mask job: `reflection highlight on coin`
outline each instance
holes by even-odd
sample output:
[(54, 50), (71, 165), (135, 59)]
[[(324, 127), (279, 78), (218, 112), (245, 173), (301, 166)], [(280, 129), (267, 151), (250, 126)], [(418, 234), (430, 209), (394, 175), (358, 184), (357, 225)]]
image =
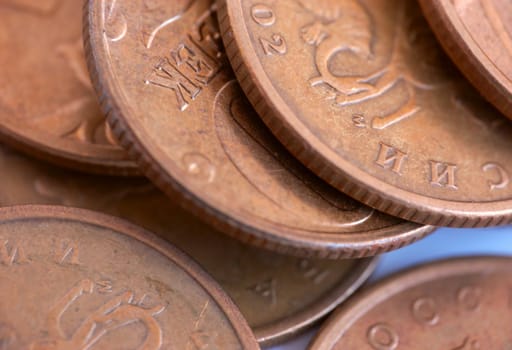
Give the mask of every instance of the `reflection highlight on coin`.
[(347, 349), (398, 349), (403, 348), (423, 350), (434, 349), (470, 350), (477, 349), (505, 349), (510, 346), (510, 333), (504, 324), (510, 324), (511, 318), (510, 313), (502, 311), (510, 308), (510, 269), (512, 265), (512, 259), (508, 257), (467, 257), (435, 262), (399, 273), (373, 286), (356, 296), (345, 304), (330, 317), (311, 344), (309, 349), (314, 350)]
[(12, 349), (77, 349), (81, 348), (116, 349), (135, 348), (153, 350), (169, 348), (192, 349), (200, 344), (222, 349), (260, 349), (249, 327), (236, 307), (213, 280), (193, 261), (170, 245), (139, 228), (121, 220), (98, 213), (56, 206), (20, 206), (0, 209), (0, 275), (4, 288), (0, 288), (0, 314), (9, 316), (0, 323), (0, 343)]
[(0, 59), (0, 135), (4, 141), (21, 150), (49, 161), (75, 169), (98, 173), (117, 174), (138, 174), (137, 166), (127, 156), (114, 139), (95, 98), (85, 62), (81, 32), (81, 7), (78, 1), (51, 0), (39, 1), (15, 0), (5, 0), (0, 3), (0, 20), (3, 24), (0, 36), (0, 43), (3, 49)]
[(512, 216), (512, 186), (510, 182), (511, 167), (512, 125), (476, 92), (444, 55), (415, 1), (402, 0), (383, 1), (371, 0), (320, 0), (316, 1), (286, 0), (277, 2), (270, 0), (220, 0), (219, 5), (219, 23), (229, 59), (245, 93), (263, 120), (284, 145), (304, 164), (333, 186), (365, 204), (389, 214), (420, 223), (442, 226), (465, 227), (498, 225), (510, 221)]
[(481, 93), (507, 116), (512, 119), (512, 2), (505, 0), (481, 0), (468, 2), (444, 0), (429, 0), (420, 2), (435, 34), (455, 63)]
[(0, 186), (0, 206), (7, 206), (25, 204), (51, 204), (78, 207), (100, 211), (127, 219), (148, 229), (187, 252), (205, 268), (221, 285), (238, 305), (254, 332), (259, 342), (266, 344), (280, 342), (296, 334), (315, 323), (355, 291), (367, 278), (376, 264), (374, 259), (350, 260), (334, 260), (304, 259), (281, 255), (245, 245), (218, 232), (198, 221), (144, 179), (122, 179), (81, 174), (53, 167), (21, 155), (0, 145), (0, 166), (5, 177), (10, 179), (8, 186)]
[[(372, 210), (335, 191), (297, 162), (271, 135), (247, 103), (228, 66), (221, 42), (212, 1), (156, 2), (150, 8), (135, 1), (116, 2), (102, 1), (88, 1), (85, 40), (94, 83), (115, 132), (125, 147), (138, 157), (142, 170), (168, 194), (180, 198), (185, 205), (226, 232), (245, 242), (276, 251), (308, 257), (357, 257), (373, 255), (415, 241), (434, 229), (398, 220)], [(121, 40), (115, 40), (104, 34), (110, 26), (118, 26), (117, 21), (127, 22), (128, 29)], [(141, 42), (141, 26), (145, 28), (145, 40)]]

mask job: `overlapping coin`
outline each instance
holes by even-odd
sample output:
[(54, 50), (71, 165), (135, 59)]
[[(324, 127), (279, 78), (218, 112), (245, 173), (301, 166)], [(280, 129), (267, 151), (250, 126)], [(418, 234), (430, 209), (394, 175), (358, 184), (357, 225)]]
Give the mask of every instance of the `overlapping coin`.
[(512, 125), (498, 112), (488, 105), (452, 66), (436, 42), (416, 2), (403, 0), (382, 1), (286, 0), (277, 2), (269, 0), (220, 0), (219, 5), (220, 25), (228, 56), (244, 91), (264, 121), (287, 148), (308, 167), (333, 186), (368, 205), (387, 213), (417, 222), (442, 226), (465, 227), (496, 225), (510, 222), (512, 213), (512, 188), (510, 181), (512, 158)]
[[(468, 227), (498, 225), (512, 221), (512, 188), (510, 184), (512, 137), (511, 110), (511, 6), (504, 0), (454, 1), (439, 0), (414, 2), (403, 0), (172, 0), (86, 0), (81, 23), (81, 5), (61, 0), (6, 0), (0, 3), (0, 141), (24, 152), (71, 169), (66, 170), (32, 160), (0, 144), (0, 167), (5, 180), (0, 187), (0, 342), (0, 349), (252, 349), (279, 343), (309, 328), (343, 302), (310, 345), (310, 349), (508, 349), (512, 344), (506, 331), (510, 259), (497, 257), (464, 258), (433, 263), (397, 275), (352, 296), (374, 269), (377, 259), (331, 260), (372, 256), (416, 241), (440, 226)], [(120, 178), (79, 173), (74, 170), (110, 175), (146, 175), (156, 186), (142, 178)], [(123, 217), (161, 236), (104, 214), (65, 207), (79, 207)], [(171, 243), (189, 253), (218, 283)], [(442, 51), (423, 14), (455, 64)], [(183, 206), (214, 227), (207, 226), (179, 207)]]
[(153, 350), (169, 348), (189, 349), (211, 347), (221, 349), (260, 349), (250, 329), (236, 307), (212, 279), (203, 272), (194, 262), (165, 242), (157, 239), (143, 230), (118, 219), (83, 210), (46, 206), (22, 206), (0, 209), (0, 277), (2, 284), (0, 291), (0, 344), (7, 349), (128, 349), (133, 348)]
[(95, 210), (127, 219), (157, 234), (186, 252), (203, 266), (219, 283), (233, 299), (247, 320), (261, 345), (279, 342), (299, 333), (319, 320), (359, 288), (376, 266), (376, 259), (342, 260), (325, 260), (296, 258), (277, 254), (242, 244), (219, 233), (198, 221), (159, 191), (145, 179), (121, 179), (88, 175), (62, 170), (25, 157), (2, 146), (0, 150), (0, 165), (4, 177), (10, 179), (9, 184), (0, 186), (0, 206), (30, 204), (48, 204), (69, 206)]
[(247, 103), (233, 77), (224, 54), (216, 22), (213, 3), (209, 0), (141, 3), (136, 1), (114, 2), (93, 0), (88, 2), (86, 18), (86, 45), (94, 83), (114, 131), (122, 143), (138, 161), (144, 173), (171, 196), (177, 196), (202, 217), (245, 242), (269, 249), (303, 256), (336, 257), (354, 257), (372, 255), (410, 243), (431, 231), (432, 227), (424, 227), (385, 216), (338, 193), (309, 172), (286, 152), (272, 137)]
[(481, 93), (507, 116), (512, 119), (512, 3), (507, 0), (485, 0), (469, 1), (443, 0), (424, 0), (420, 2), (435, 34), (453, 60), (466, 76)]
[(0, 32), (0, 47), (2, 48), (0, 58), (0, 136), (2, 140), (21, 150), (49, 161), (75, 169), (89, 172), (124, 175), (129, 174), (139, 174), (135, 164), (115, 141), (98, 106), (90, 81), (84, 58), (81, 30), (82, 10), (79, 1), (48, 0), (38, 1), (16, 0), (2, 0), (0, 4), (0, 21), (2, 25)]

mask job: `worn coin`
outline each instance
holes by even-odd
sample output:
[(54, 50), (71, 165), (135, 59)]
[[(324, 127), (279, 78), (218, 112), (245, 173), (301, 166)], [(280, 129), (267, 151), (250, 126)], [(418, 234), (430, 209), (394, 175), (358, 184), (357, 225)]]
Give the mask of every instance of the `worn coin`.
[(510, 220), (512, 212), (512, 186), (509, 181), (512, 170), (512, 125), (485, 102), (457, 72), (442, 52), (415, 2), (403, 0), (378, 1), (374, 0), (320, 0), (316, 1), (288, 0), (279, 1), (265, 0), (221, 0), (219, 7), (220, 25), (228, 55), (242, 86), (253, 105), (278, 138), (307, 166), (332, 185), (368, 205), (393, 215), (418, 222), (442, 226), (483, 226), (500, 224)]
[(472, 1), (450, 0), (421, 0), (421, 4), (425, 14), (440, 42), (457, 65), (467, 77), (483, 95), (507, 116), (512, 119), (512, 2), (508, 0), (476, 0)]
[(0, 186), (0, 206), (26, 204), (56, 204), (96, 210), (123, 217), (156, 233), (192, 256), (214, 277), (233, 299), (247, 320), (260, 344), (268, 344), (282, 341), (296, 334), (315, 323), (348, 297), (365, 281), (375, 267), (376, 259), (335, 260), (304, 259), (281, 255), (243, 244), (217, 232), (192, 217), (148, 182), (142, 179), (119, 179), (81, 174), (63, 170), (32, 160), (0, 146), (0, 166), (3, 170), (3, 176), (9, 179), (9, 185)]
[(310, 346), (311, 350), (350, 349), (373, 349), (377, 350), (422, 349), (476, 350), (485, 349), (509, 349), (512, 345), (512, 339), (508, 326), (512, 321), (510, 310), (510, 291), (512, 259), (496, 257), (472, 257), (438, 262), (413, 269), (390, 278), (359, 295), (337, 311), (325, 324)]
[(0, 278), (4, 287), (0, 289), (0, 343), (3, 349), (117, 349), (145, 349), (152, 350), (174, 348), (185, 349), (210, 348), (227, 349), (260, 349), (248, 325), (236, 307), (218, 285), (191, 260), (173, 247), (142, 229), (115, 218), (94, 212), (55, 206), (20, 206), (0, 209)]
[(0, 138), (19, 149), (49, 161), (73, 168), (91, 172), (115, 174), (137, 174), (137, 167), (113, 138), (99, 107), (91, 85), (85, 62), (81, 34), (82, 7), (80, 1), (50, 0), (37, 1), (23, 0), (1, 0), (0, 5), (0, 45), (2, 53), (0, 57)]
[(115, 2), (92, 0), (88, 2), (86, 18), (86, 46), (94, 82), (114, 131), (127, 149), (137, 157), (142, 170), (169, 195), (180, 197), (186, 206), (227, 232), (248, 243), (274, 250), (298, 255), (335, 258), (369, 256), (412, 242), (431, 231), (432, 227), (423, 227), (383, 215), (338, 193), (305, 169), (274, 139), (247, 103), (226, 62), (211, 1), (133, 1)]

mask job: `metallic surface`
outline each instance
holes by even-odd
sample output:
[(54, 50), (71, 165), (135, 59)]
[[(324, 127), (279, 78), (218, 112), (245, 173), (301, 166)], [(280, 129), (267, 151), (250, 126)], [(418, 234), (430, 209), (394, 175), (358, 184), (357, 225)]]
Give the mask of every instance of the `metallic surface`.
[(512, 321), (510, 314), (510, 291), (512, 259), (495, 257), (473, 257), (442, 261), (409, 270), (383, 281), (354, 298), (333, 314), (320, 331), (309, 347), (313, 350), (348, 349), (396, 350), (401, 349), (439, 349), (462, 350), (491, 349), (510, 349), (512, 342), (507, 325)]
[(298, 255), (336, 258), (374, 255), (410, 243), (431, 231), (433, 227), (423, 227), (383, 215), (338, 193), (313, 175), (292, 157), (271, 135), (247, 103), (233, 77), (224, 55), (211, 1), (134, 1), (116, 2), (95, 0), (88, 3), (84, 35), (93, 81), (115, 133), (126, 148), (137, 158), (143, 172), (168, 194), (179, 198), (184, 205), (226, 232), (247, 243), (285, 253)]
[(25, 0), (1, 0), (0, 5), (0, 46), (2, 54), (0, 56), (0, 138), (17, 148), (40, 158), (73, 168), (96, 173), (121, 174), (137, 174), (136, 164), (128, 159), (126, 154), (115, 142), (96, 101), (85, 63), (81, 33), (82, 2), (77, 0), (68, 1), (58, 0), (31, 1)]
[(0, 187), (0, 206), (7, 206), (25, 204), (56, 204), (95, 210), (122, 217), (148, 229), (187, 252), (197, 261), (218, 281), (239, 307), (260, 343), (265, 345), (282, 341), (298, 333), (315, 323), (348, 297), (368, 278), (375, 266), (375, 259), (348, 260), (332, 260), (304, 259), (281, 255), (246, 245), (217, 232), (200, 222), (160, 192), (145, 179), (121, 179), (80, 174), (56, 168), (25, 157), (0, 145), (0, 167), (9, 182)]
[(156, 350), (172, 348), (183, 349), (205, 348), (232, 349), (259, 349), (258, 344), (241, 314), (220, 287), (191, 260), (173, 247), (145, 231), (122, 220), (89, 211), (50, 206), (26, 206), (0, 209), (0, 278), (4, 287), (0, 289), (0, 343), (3, 349), (136, 349)]
[(300, 0), (222, 0), (219, 4), (220, 27), (230, 60), (246, 94), (268, 126), (296, 157), (330, 184), (368, 205), (390, 214), (418, 222), (442, 226), (480, 226), (495, 225), (510, 221), (512, 212), (512, 186), (509, 181), (512, 170), (512, 125), (503, 116), (488, 105), (458, 73), (440, 49), (415, 1), (333, 0), (304, 1)]
[(512, 119), (512, 2), (508, 0), (474, 0), (470, 1), (450, 0), (421, 0), (421, 4), (425, 14), (440, 42), (457, 65), (479, 91), (508, 117)]

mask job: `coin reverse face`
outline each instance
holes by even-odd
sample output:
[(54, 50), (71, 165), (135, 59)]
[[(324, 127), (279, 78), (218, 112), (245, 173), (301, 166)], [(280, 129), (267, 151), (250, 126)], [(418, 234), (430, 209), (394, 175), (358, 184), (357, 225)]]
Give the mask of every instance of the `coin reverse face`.
[(21, 150), (49, 161), (75, 169), (98, 173), (119, 174), (138, 174), (136, 166), (114, 139), (98, 106), (89, 77), (84, 57), (81, 30), (81, 5), (79, 1), (52, 0), (33, 1), (25, 0), (2, 0), (0, 4), (0, 20), (2, 27), (0, 34), (0, 45), (2, 52), (0, 59), (0, 136), (2, 140)]
[(89, 211), (46, 206), (23, 206), (0, 209), (0, 277), (3, 286), (0, 291), (0, 343), (3, 349), (124, 349), (194, 349), (198, 347), (226, 349), (259, 349), (249, 327), (237, 309), (216, 283), (188, 258), (165, 242), (158, 240), (143, 230), (117, 219)]
[(480, 92), (508, 117), (512, 119), (512, 3), (508, 0), (484, 0), (470, 1), (448, 0), (436, 0), (434, 1), (420, 1), (425, 14), (440, 42), (457, 65)]
[(4, 177), (9, 179), (9, 185), (0, 186), (0, 206), (7, 206), (25, 204), (50, 204), (86, 208), (122, 217), (150, 230), (189, 254), (209, 272), (239, 307), (260, 344), (277, 343), (295, 335), (318, 321), (353, 293), (370, 275), (376, 264), (376, 259), (338, 260), (297, 258), (268, 251), (244, 244), (218, 232), (199, 221), (142, 178), (113, 178), (109, 176), (96, 176), (68, 171), (25, 157), (0, 145), (0, 165)]
[(268, 126), (296, 157), (330, 184), (368, 205), (390, 214), (417, 222), (446, 226), (482, 226), (499, 224), (510, 220), (512, 209), (512, 187), (510, 180), (512, 157), (512, 125), (498, 112), (488, 105), (458, 73), (442, 52), (415, 2), (403, 0), (381, 1), (365, 0), (336, 1), (268, 0), (222, 0), (219, 5), (220, 26), (229, 58), (247, 96)]
[(423, 236), (432, 229), (385, 216), (338, 193), (312, 174), (292, 157), (271, 135), (248, 104), (233, 77), (223, 50), (212, 1), (203, 0), (170, 2), (164, 1), (131, 1), (117, 2), (90, 0), (87, 7), (86, 24), (86, 46), (94, 82), (114, 131), (126, 148), (136, 156), (144, 172), (168, 194), (181, 197), (186, 206), (225, 231), (244, 241), (261, 247), (303, 256), (334, 257), (351, 257), (371, 255), (409, 243)]
[(413, 269), (390, 278), (359, 295), (343, 306), (327, 321), (310, 346), (311, 350), (351, 349), (388, 350), (412, 349), (417, 350), (439, 349), (462, 350), (495, 349), (509, 349), (512, 344), (512, 340), (508, 326), (512, 321), (510, 313), (510, 284), (512, 280), (510, 273), (512, 262), (511, 258), (489, 257), (475, 258), (475, 257), (438, 262)]

